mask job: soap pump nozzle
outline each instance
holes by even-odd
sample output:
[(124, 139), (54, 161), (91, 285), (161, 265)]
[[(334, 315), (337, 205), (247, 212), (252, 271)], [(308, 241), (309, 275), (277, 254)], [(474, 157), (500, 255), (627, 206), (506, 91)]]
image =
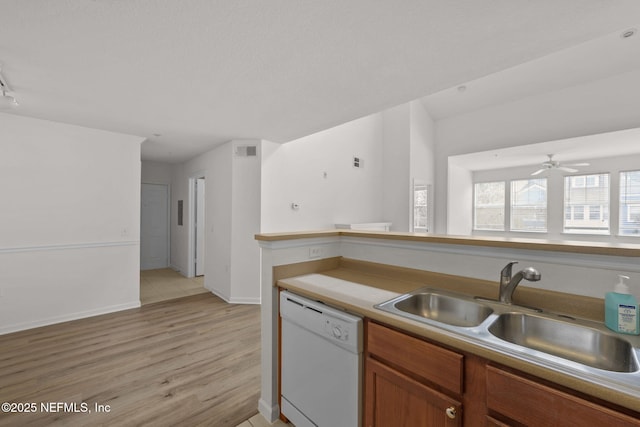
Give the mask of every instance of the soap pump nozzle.
[(629, 285), (624, 281), (629, 279), (629, 276), (622, 275), (618, 275), (619, 282), (615, 284), (614, 291), (615, 293), (624, 294), (630, 294)]

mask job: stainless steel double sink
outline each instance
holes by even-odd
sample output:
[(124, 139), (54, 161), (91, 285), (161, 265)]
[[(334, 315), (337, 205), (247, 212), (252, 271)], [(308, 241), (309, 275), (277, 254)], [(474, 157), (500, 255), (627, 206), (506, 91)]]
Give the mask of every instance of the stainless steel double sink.
[(557, 370), (572, 373), (600, 383), (628, 385), (637, 393), (640, 382), (640, 337), (626, 336), (609, 331), (602, 323), (563, 316), (534, 309), (428, 288), (422, 288), (377, 305), (375, 308), (442, 329), (449, 331), (459, 338), (487, 348)]

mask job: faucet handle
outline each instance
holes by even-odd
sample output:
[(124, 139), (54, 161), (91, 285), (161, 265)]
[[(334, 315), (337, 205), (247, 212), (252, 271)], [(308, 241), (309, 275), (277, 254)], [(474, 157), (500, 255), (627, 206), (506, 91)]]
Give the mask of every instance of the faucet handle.
[(501, 273), (501, 277), (504, 278), (508, 278), (510, 279), (512, 275), (512, 267), (513, 265), (518, 263), (518, 261), (511, 261), (502, 269)]

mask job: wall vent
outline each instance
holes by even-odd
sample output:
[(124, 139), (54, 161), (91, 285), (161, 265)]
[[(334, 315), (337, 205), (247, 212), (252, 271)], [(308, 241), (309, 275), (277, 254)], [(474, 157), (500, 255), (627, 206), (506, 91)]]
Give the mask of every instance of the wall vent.
[(247, 157), (256, 156), (257, 154), (257, 147), (255, 146), (239, 146), (237, 147), (236, 148), (236, 156), (243, 157)]

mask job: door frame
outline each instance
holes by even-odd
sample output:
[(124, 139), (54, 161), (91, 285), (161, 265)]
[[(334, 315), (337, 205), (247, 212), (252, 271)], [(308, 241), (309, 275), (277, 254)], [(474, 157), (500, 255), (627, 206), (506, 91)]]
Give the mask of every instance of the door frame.
[[(201, 178), (206, 179), (206, 174), (202, 171), (190, 175), (188, 185), (188, 195), (189, 193), (188, 202), (188, 248), (187, 253), (188, 257), (187, 264), (187, 277), (191, 278), (195, 277), (195, 249), (196, 237), (195, 224), (196, 214), (195, 210), (196, 206), (196, 181)], [(206, 203), (206, 197), (205, 199), (205, 205)]]

